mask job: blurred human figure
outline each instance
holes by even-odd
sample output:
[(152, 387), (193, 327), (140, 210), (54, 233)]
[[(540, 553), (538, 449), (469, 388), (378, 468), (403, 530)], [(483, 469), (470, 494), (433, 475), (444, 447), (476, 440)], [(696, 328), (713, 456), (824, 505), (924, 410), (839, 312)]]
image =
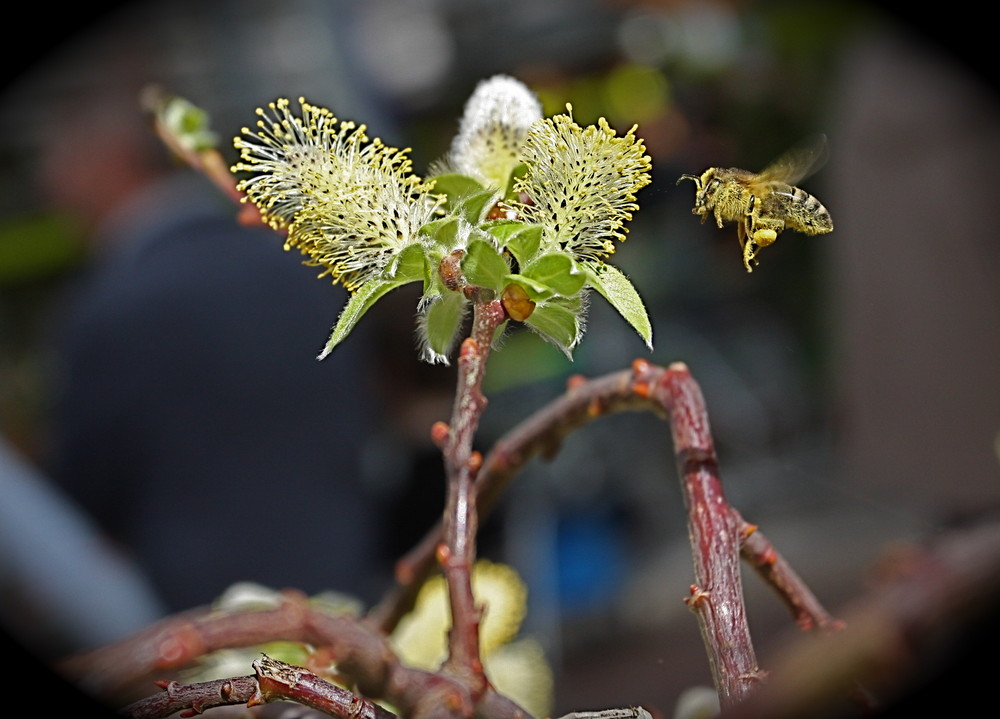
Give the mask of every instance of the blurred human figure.
[(58, 352), (62, 374), (56, 416), (52, 475), (119, 539), (138, 553), (172, 608), (208, 601), (232, 581), (247, 579), (306, 589), (351, 588), (366, 572), (371, 524), (357, 461), (369, 415), (360, 342), (319, 364), (315, 359), (340, 298), (283, 253), (268, 232), (241, 230), (228, 215), (210, 212), (211, 187), (185, 188), (186, 180), (150, 188), (156, 198), (142, 216), (151, 225), (118, 238), (123, 244), (107, 256), (72, 301)]
[(55, 395), (49, 468), (53, 477), (111, 536), (138, 559), (170, 611), (208, 603), (232, 583), (248, 579), (277, 588), (292, 587), (312, 593), (331, 588), (371, 599), (379, 577), (374, 531), (375, 507), (361, 477), (360, 455), (372, 418), (363, 330), (321, 363), (315, 358), (347, 297), (281, 246), (281, 239), (268, 229), (239, 227), (232, 204), (195, 172), (169, 172), (167, 156), (140, 115), (137, 86), (110, 76), (68, 100), (65, 111), (56, 111), (42, 146), (41, 183), (54, 207), (75, 213), (93, 239), (91, 265), (68, 297), (55, 340)]

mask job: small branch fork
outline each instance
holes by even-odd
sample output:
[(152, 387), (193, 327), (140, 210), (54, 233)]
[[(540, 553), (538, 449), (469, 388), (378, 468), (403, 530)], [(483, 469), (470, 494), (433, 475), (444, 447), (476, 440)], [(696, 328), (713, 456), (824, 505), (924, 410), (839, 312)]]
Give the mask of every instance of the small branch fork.
[(686, 601), (697, 616), (714, 681), (723, 708), (740, 702), (750, 695), (760, 674), (756, 661), (746, 617), (739, 564), (740, 552), (739, 519), (725, 500), (718, 472), (718, 465), (702, 393), (683, 364), (675, 364), (649, 385), (649, 394), (668, 410), (683, 495), (688, 514), (688, 526), (696, 580)]
[[(631, 369), (591, 381), (573, 378), (567, 393), (498, 441), (483, 462), (476, 488), (481, 513), (488, 511), (513, 475), (535, 455), (554, 455), (562, 438), (583, 424), (613, 411), (644, 410), (665, 414), (669, 420), (688, 515), (696, 582), (687, 601), (697, 615), (723, 708), (737, 704), (752, 694), (761, 678), (746, 620), (739, 564), (741, 554), (781, 596), (801, 628), (831, 630), (840, 627), (758, 529), (747, 522), (724, 500), (705, 404), (699, 388), (684, 364), (677, 363), (665, 369), (638, 359)], [(416, 589), (434, 568), (433, 550), (440, 545), (443, 528), (438, 526), (397, 565), (397, 588), (369, 616), (386, 632), (411, 608)]]

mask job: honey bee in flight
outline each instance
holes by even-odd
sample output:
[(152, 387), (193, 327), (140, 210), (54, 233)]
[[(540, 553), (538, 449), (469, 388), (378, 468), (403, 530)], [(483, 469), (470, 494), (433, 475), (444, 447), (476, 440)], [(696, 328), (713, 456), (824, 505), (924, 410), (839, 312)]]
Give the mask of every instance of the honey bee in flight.
[(795, 185), (819, 169), (826, 160), (827, 154), (825, 135), (819, 135), (785, 153), (758, 174), (737, 168), (709, 168), (699, 177), (685, 173), (678, 180), (690, 179), (696, 183), (695, 203), (692, 212), (704, 220), (712, 213), (719, 228), (729, 221), (738, 223), (738, 237), (743, 253), (743, 262), (749, 273), (757, 263), (756, 252), (773, 243), (786, 227), (808, 235), (828, 233), (834, 228), (829, 212), (818, 199)]

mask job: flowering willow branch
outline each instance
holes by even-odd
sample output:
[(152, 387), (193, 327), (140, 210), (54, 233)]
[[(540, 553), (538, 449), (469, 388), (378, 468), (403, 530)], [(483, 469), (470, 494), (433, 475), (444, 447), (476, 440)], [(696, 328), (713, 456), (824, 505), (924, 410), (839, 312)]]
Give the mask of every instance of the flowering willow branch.
[(438, 269), (449, 256), (470, 283), (493, 291), (502, 299), (509, 318), (524, 325), (569, 356), (584, 334), (589, 292), (596, 289), (652, 348), (652, 326), (641, 298), (626, 276), (607, 261), (638, 206), (635, 193), (650, 182), (651, 161), (634, 127), (620, 137), (602, 117), (595, 126), (580, 127), (570, 114), (542, 118), (539, 100), (523, 83), (502, 74), (481, 82), (470, 97), (448, 153), (422, 178), (414, 174), (408, 149), (396, 149), (368, 136), (366, 125), (344, 120), (300, 97), (296, 108), (284, 97), (257, 111), (258, 121), (233, 140), (241, 159), (229, 169), (239, 180), (226, 175), (204, 112), (182, 99), (149, 90), (147, 104), (162, 140), (183, 160), (212, 179), (227, 196), (242, 203), (244, 222), (266, 223), (286, 236), (285, 249), (298, 249), (310, 264), (351, 293), (319, 357), (324, 358), (345, 340), (366, 312), (388, 292), (412, 281), (424, 284), (416, 321), (422, 360), (447, 364), (469, 308), (468, 300), (441, 281)]

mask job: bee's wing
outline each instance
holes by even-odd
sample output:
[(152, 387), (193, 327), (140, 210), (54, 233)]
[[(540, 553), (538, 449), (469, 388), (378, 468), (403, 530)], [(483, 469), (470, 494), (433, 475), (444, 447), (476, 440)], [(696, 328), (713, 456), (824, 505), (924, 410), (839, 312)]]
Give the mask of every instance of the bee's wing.
[(819, 170), (827, 160), (829, 155), (825, 134), (818, 134), (810, 137), (786, 152), (769, 165), (755, 178), (758, 183), (779, 182), (794, 185)]

